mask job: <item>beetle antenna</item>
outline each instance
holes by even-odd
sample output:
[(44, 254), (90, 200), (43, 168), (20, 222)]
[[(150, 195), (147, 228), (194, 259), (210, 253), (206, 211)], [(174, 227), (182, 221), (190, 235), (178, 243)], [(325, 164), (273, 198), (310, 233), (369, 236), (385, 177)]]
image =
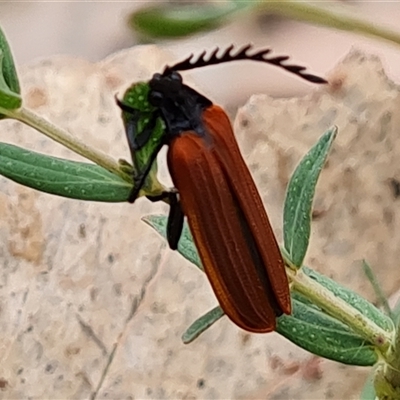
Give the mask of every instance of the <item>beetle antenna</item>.
[(199, 56), (195, 57), (193, 54), (184, 60), (172, 66), (167, 66), (164, 71), (164, 76), (174, 71), (182, 71), (187, 70), (234, 61), (247, 60), (263, 62), (277, 66), (302, 78), (310, 82), (319, 84), (328, 82), (325, 79), (305, 72), (306, 67), (290, 64), (283, 64), (283, 62), (288, 60), (290, 56), (284, 56), (266, 57), (273, 50), (269, 49), (263, 49), (253, 54), (249, 54), (253, 46), (248, 44), (235, 53), (234, 51), (234, 44), (225, 49), (221, 55), (218, 55), (219, 50), (218, 46), (206, 59), (207, 52), (203, 51)]

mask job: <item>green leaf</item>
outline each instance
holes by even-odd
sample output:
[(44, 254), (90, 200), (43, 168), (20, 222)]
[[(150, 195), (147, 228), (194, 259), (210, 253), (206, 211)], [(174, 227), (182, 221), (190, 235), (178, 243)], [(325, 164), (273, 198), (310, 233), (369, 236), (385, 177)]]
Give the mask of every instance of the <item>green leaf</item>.
[(5, 81), (8, 87), (12, 92), (16, 94), (20, 94), (20, 86), (17, 73), (14, 62), (10, 47), (9, 46), (6, 37), (4, 33), (0, 27), (0, 48), (2, 52), (3, 56), (3, 62), (1, 70)]
[(337, 132), (337, 128), (333, 127), (324, 134), (317, 143), (307, 154), (302, 160), (291, 177), (288, 187), (284, 207), (283, 223), (284, 237), (284, 246), (293, 264), (300, 268), (305, 256), (309, 242), (311, 225), (311, 209), (317, 181), (330, 149)]
[(21, 107), (22, 101), (20, 94), (20, 86), (11, 51), (4, 33), (0, 27), (0, 109), (3, 109), (3, 114), (0, 114), (0, 119), (6, 117), (6, 110), (12, 110)]
[(129, 19), (129, 23), (132, 28), (150, 37), (161, 38), (170, 38), (186, 36), (199, 32), (215, 29), (225, 22), (226, 17), (238, 8), (232, 4), (218, 5), (207, 4), (197, 5), (182, 5), (161, 4), (147, 7), (133, 13)]
[(182, 340), (184, 344), (188, 344), (195, 340), (196, 338), (204, 332), (212, 325), (225, 315), (222, 309), (218, 306), (217, 306), (195, 321), (186, 331), (182, 336)]
[[(178, 245), (178, 252), (185, 258), (193, 264), (203, 271), (201, 261), (196, 248), (194, 244), (192, 235), (186, 221), (185, 221), (180, 239)], [(164, 215), (150, 215), (142, 218), (143, 221), (157, 231), (162, 237), (166, 239), (166, 232), (168, 217)]]
[(335, 295), (343, 300), (359, 311), (362, 314), (387, 332), (393, 332), (394, 328), (392, 320), (378, 309), (372, 304), (361, 296), (349, 289), (342, 286), (333, 280), (305, 266), (302, 269), (304, 273), (327, 289)]
[(369, 264), (363, 259), (362, 264), (363, 270), (367, 278), (370, 282), (374, 290), (376, 296), (378, 300), (378, 304), (381, 305), (387, 316), (394, 320), (394, 316), (390, 308), (387, 297), (385, 295), (373, 270)]
[[(11, 110), (19, 108), (21, 106), (22, 102), (21, 96), (17, 93), (13, 92), (8, 86), (5, 80), (5, 76), (1, 72), (0, 77), (0, 107), (3, 111), (3, 113), (0, 117), (5, 117), (5, 110)], [(4, 55), (0, 50), (0, 72), (5, 68), (3, 68), (4, 62)]]
[(131, 185), (119, 177), (97, 165), (71, 161), (48, 156), (27, 150), (10, 144), (0, 143), (0, 174), (14, 181), (24, 185), (44, 192), (74, 199), (107, 202), (122, 202), (126, 201), (132, 188)]
[(355, 334), (345, 325), (329, 316), (315, 306), (309, 304), (308, 300), (297, 294), (294, 294), (292, 300), (292, 315), (283, 315), (277, 319), (277, 327), (276, 331), (300, 347), (312, 353), (322, 357), (350, 365), (367, 366), (373, 365), (379, 360), (373, 346)]

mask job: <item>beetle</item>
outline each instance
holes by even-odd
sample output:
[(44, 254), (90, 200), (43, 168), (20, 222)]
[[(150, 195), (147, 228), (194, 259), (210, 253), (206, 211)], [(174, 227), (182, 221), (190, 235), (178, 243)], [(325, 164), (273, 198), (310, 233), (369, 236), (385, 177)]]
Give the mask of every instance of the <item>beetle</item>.
[(126, 133), (132, 156), (149, 142), (155, 126), (163, 125), (163, 133), (153, 147), (145, 166), (134, 175), (134, 186), (129, 198), (130, 203), (135, 201), (160, 150), (164, 145), (168, 145), (167, 162), (175, 190), (165, 192), (158, 196), (147, 196), (153, 201), (167, 199), (170, 205), (167, 229), (167, 237), (170, 248), (176, 250), (186, 217), (203, 266), (215, 294), (224, 312), (236, 325), (249, 332), (261, 333), (273, 331), (276, 327), (276, 317), (291, 313), (291, 300), (288, 280), (281, 253), (257, 188), (241, 154), (228, 117), (222, 108), (212, 103), (208, 98), (184, 84), (179, 71), (183, 71), (240, 60), (250, 60), (276, 65), (312, 83), (327, 83), (324, 79), (305, 72), (305, 67), (283, 63), (290, 57), (284, 56), (268, 57), (271, 49), (264, 49), (251, 54), (252, 45), (248, 45), (236, 52), (231, 45), (220, 56), (218, 47), (206, 59), (206, 51), (195, 59), (193, 55), (172, 66), (166, 66), (163, 73), (155, 73), (146, 86), (146, 98), (149, 108), (144, 122), (139, 124), (143, 111), (123, 101), (116, 100), (125, 117)]

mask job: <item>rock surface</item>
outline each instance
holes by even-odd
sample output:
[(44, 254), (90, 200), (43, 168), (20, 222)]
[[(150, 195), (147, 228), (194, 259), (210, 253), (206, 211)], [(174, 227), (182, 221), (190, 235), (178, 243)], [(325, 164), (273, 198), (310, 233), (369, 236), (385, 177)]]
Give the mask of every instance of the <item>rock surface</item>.
[[(249, 335), (223, 319), (190, 345), (183, 345), (180, 337), (191, 322), (217, 304), (204, 275), (166, 247), (164, 242), (140, 220), (141, 216), (167, 209), (142, 199), (133, 205), (88, 203), (43, 194), (0, 178), (0, 252), (2, 259), (0, 282), (0, 398), (131, 399), (137, 398), (234, 399), (287, 399), (356, 398), (369, 370), (349, 367), (313, 357), (276, 334)], [(297, 162), (327, 128), (336, 123), (339, 134), (318, 186), (311, 243), (307, 264), (373, 299), (372, 290), (362, 272), (360, 260), (366, 258), (373, 267), (386, 293), (390, 294), (399, 288), (400, 275), (396, 273), (399, 254), (397, 213), (400, 183), (398, 132), (399, 89), (386, 78), (377, 59), (354, 52), (332, 71), (330, 86), (301, 99), (275, 100), (267, 96), (254, 96), (238, 113), (235, 126), (239, 141), (262, 194), (276, 232), (281, 237), (282, 204), (287, 182)], [(69, 58), (52, 58), (23, 69), (20, 73), (27, 107), (116, 158), (128, 158), (127, 146), (114, 97), (133, 81), (147, 79), (169, 61), (169, 56), (149, 45), (125, 51), (96, 64)], [(2, 140), (49, 154), (76, 159), (70, 152), (16, 121), (1, 121)], [(165, 163), (161, 162), (161, 176), (166, 177)]]

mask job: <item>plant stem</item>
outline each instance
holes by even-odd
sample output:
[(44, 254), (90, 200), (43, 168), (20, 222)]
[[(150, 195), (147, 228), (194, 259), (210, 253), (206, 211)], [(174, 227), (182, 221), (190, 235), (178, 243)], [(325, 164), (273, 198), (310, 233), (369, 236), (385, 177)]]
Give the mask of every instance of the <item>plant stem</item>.
[(265, 0), (257, 4), (256, 9), (265, 12), (278, 14), (288, 18), (304, 22), (345, 31), (353, 32), (389, 41), (400, 45), (400, 34), (394, 31), (377, 26), (371, 23), (352, 16), (347, 13), (334, 11), (330, 9), (305, 2), (284, 0), (279, 1), (273, 0)]
[(112, 158), (97, 150), (88, 146), (77, 138), (72, 136), (66, 131), (61, 129), (55, 125), (29, 110), (23, 107), (13, 110), (0, 110), (1, 113), (20, 121), (30, 126), (57, 142), (68, 148), (74, 152), (115, 174), (130, 183), (132, 182), (132, 177), (127, 173), (122, 170), (118, 162), (114, 161)]
[(291, 289), (301, 294), (330, 315), (348, 326), (355, 332), (378, 348), (385, 355), (391, 344), (392, 336), (343, 300), (339, 298), (320, 284), (309, 277), (300, 269), (296, 271), (290, 268), (286, 268), (291, 284)]

